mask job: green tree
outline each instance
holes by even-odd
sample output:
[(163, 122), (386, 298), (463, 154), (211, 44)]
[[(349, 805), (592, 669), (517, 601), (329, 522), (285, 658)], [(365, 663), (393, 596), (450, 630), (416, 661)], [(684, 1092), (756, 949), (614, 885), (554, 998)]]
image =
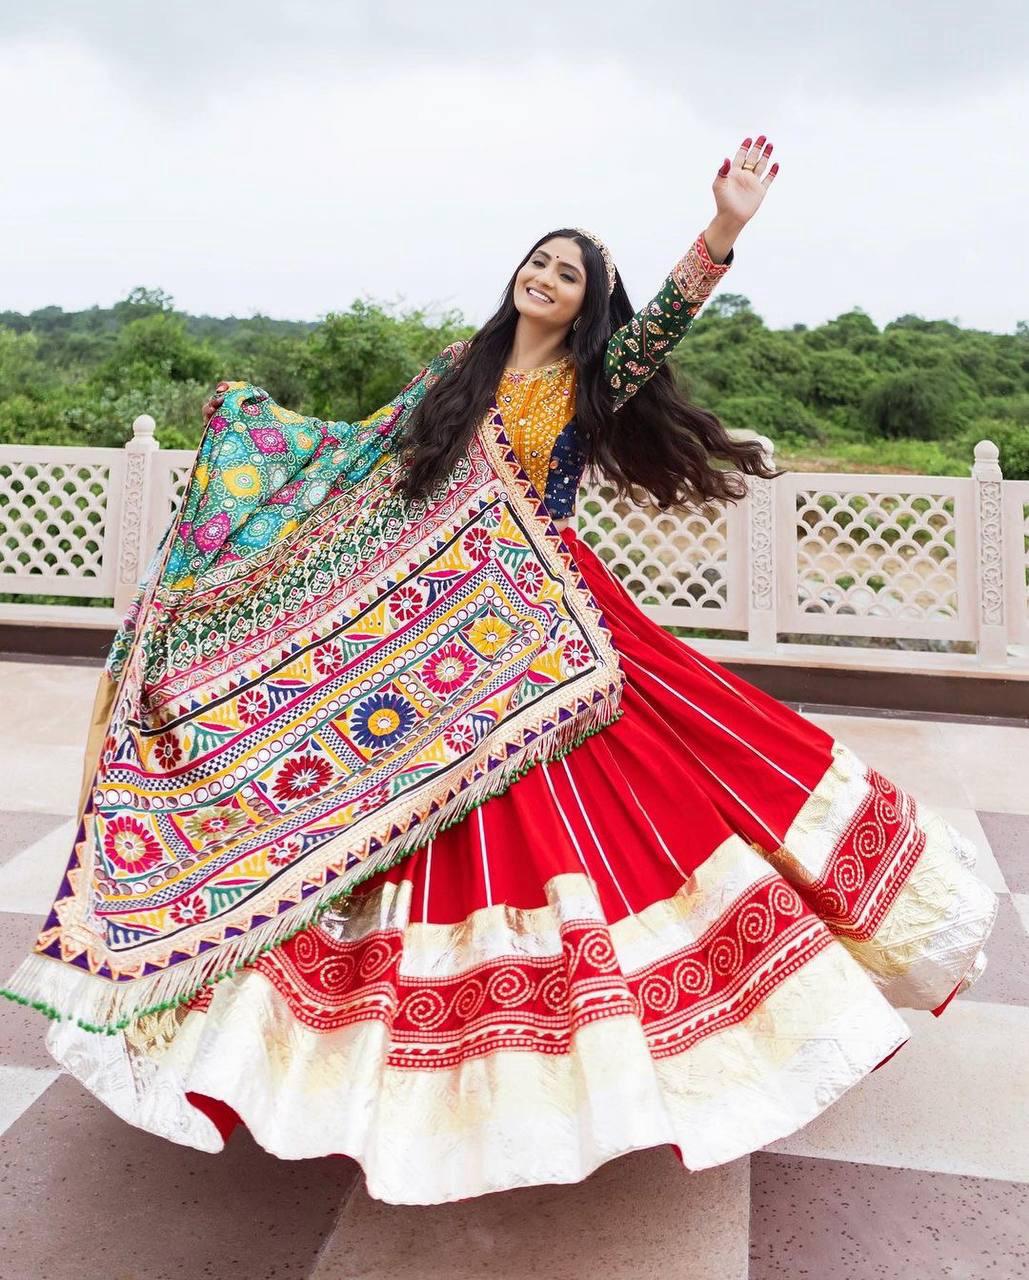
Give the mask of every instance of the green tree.
[(864, 419), (872, 433), (889, 439), (908, 438), (924, 440), (938, 438), (951, 434), (961, 423), (956, 406), (958, 388), (954, 378), (930, 377), (919, 369), (909, 369), (880, 379), (868, 392), (862, 406)]

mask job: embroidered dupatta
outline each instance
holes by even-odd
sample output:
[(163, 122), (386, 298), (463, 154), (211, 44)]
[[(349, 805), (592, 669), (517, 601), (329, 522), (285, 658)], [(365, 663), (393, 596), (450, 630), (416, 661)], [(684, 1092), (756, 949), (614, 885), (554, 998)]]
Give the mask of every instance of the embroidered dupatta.
[(457, 342), (428, 365), (391, 403), (357, 424), (325, 422), (284, 409), (251, 383), (227, 383), (224, 405), (205, 431), (182, 501), (110, 652), (106, 673), (111, 713), (97, 716), (99, 758), (87, 765), (79, 825), (68, 868), (39, 939), (4, 993), (91, 1030), (114, 1032), (145, 1012), (182, 1003), (305, 927), (361, 881), (399, 860), (542, 760), (552, 760), (617, 717), (622, 675), (602, 617), (508, 442), (494, 404), (450, 478), (424, 501), (408, 502), (393, 491), (400, 464), (392, 444), (408, 415), (465, 349)]

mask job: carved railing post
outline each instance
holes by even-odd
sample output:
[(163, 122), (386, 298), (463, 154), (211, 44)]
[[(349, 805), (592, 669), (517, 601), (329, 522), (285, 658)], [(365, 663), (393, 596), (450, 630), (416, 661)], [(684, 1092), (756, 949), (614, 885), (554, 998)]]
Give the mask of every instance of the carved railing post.
[[(777, 644), (776, 577), (775, 566), (776, 547), (775, 504), (772, 481), (751, 477), (748, 481), (749, 494), (748, 583), (748, 639), (751, 648), (758, 652), (772, 652)], [(769, 438), (759, 436), (769, 467), (773, 466), (774, 444)]]
[(999, 462), (999, 449), (993, 441), (985, 440), (975, 444), (975, 461), (971, 472), (975, 488), (978, 656), (981, 663), (989, 665), (1004, 665), (1007, 660), (1007, 629), (1005, 623), (1005, 608), (1002, 503), (1002, 472)]
[(146, 565), (152, 471), (152, 455), (159, 447), (155, 435), (156, 422), (150, 415), (142, 414), (133, 421), (133, 436), (125, 445), (125, 473), (118, 541), (118, 564), (113, 607), (122, 614), (131, 604)]

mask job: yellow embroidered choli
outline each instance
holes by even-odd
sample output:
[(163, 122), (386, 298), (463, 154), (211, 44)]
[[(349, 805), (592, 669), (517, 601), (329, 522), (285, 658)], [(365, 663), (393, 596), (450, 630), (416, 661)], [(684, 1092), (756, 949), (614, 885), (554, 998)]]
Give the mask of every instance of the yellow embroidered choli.
[(561, 492), (578, 483), (578, 475), (557, 476), (559, 459), (553, 456), (555, 443), (574, 415), (576, 370), (572, 358), (568, 355), (557, 362), (528, 371), (506, 369), (498, 388), (497, 405), (504, 422), (505, 431), (523, 468), (540, 494), (574, 499), (574, 490), (568, 493)]

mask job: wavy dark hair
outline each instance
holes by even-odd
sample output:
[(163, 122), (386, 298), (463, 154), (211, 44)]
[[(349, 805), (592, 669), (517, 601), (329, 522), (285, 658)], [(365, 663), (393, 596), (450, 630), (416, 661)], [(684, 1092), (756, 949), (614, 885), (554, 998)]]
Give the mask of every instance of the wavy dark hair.
[(423, 497), (451, 472), (492, 402), (510, 355), (519, 314), (513, 298), (517, 274), (540, 245), (557, 236), (574, 239), (581, 249), (586, 272), (586, 286), (578, 329), (569, 329), (568, 342), (577, 372), (575, 414), (587, 469), (604, 477), (622, 494), (638, 501), (648, 496), (660, 508), (701, 506), (713, 500), (736, 501), (746, 495), (745, 475), (769, 478), (780, 473), (769, 469), (760, 442), (734, 440), (713, 414), (689, 403), (678, 388), (672, 370), (664, 363), (615, 414), (603, 363), (610, 336), (635, 315), (619, 274), (609, 297), (604, 258), (591, 239), (565, 227), (541, 236), (519, 263), (507, 285), (498, 309), (475, 334), (458, 364), (427, 392), (406, 423), (400, 443), (406, 466), (397, 488), (409, 498)]

